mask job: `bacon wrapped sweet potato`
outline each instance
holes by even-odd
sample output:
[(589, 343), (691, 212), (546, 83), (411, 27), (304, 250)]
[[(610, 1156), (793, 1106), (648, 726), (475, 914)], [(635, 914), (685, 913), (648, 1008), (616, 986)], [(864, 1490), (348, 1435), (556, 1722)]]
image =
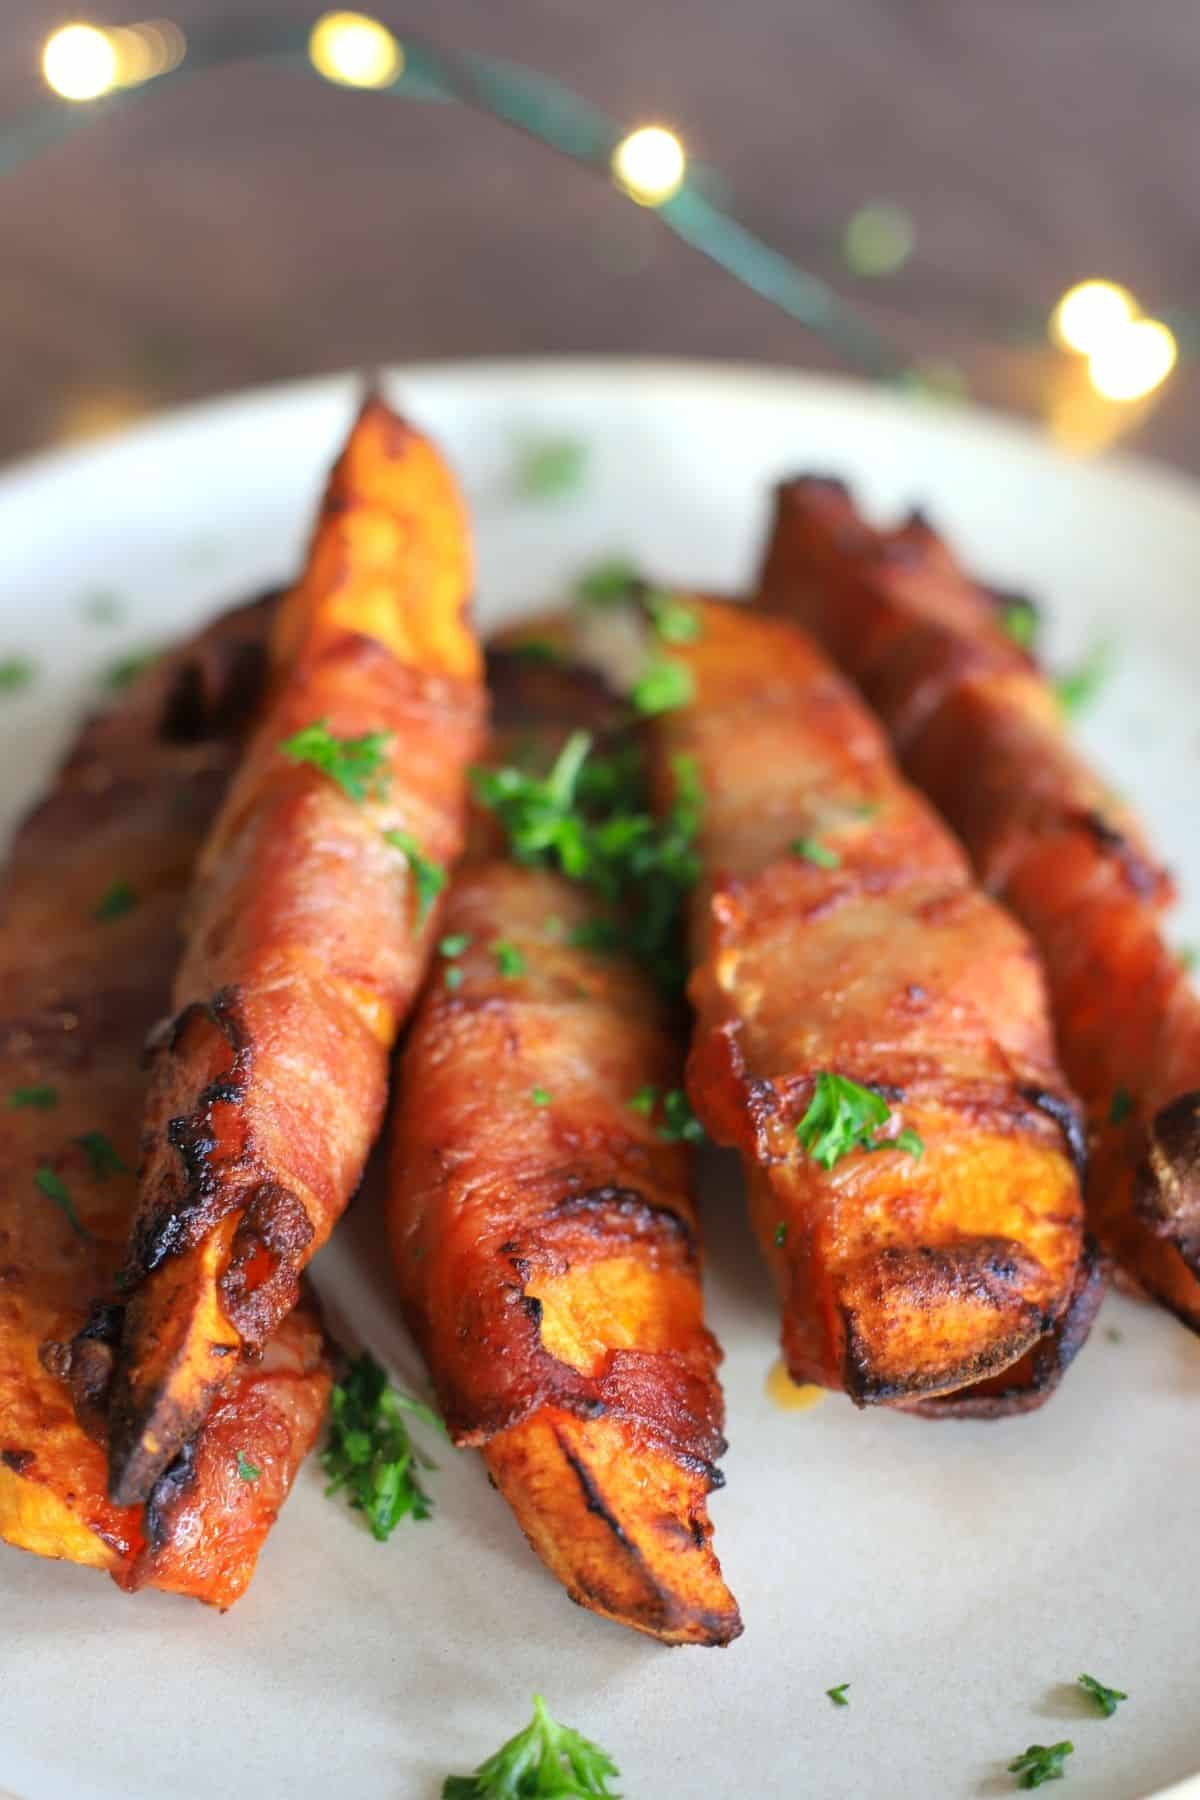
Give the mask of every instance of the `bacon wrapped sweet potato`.
[(1006, 599), (974, 583), (919, 514), (894, 531), (875, 531), (862, 519), (843, 485), (831, 480), (801, 479), (782, 486), (760, 587), (761, 604), (811, 629), (859, 684), (889, 727), (906, 768), (963, 838), (980, 878), (1023, 922), (1042, 953), (1065, 1069), (1086, 1105), (1092, 1149), (1087, 1211), (1104, 1246), (1139, 1283), (1195, 1329), (1200, 1329), (1200, 998), (1162, 936), (1160, 916), (1173, 895), (1170, 879), (1154, 860), (1135, 816), (1071, 747), (1055, 695), (1032, 659), (1003, 629)]
[(704, 874), (692, 907), (694, 969), (689, 990), (697, 1016), (687, 1090), (711, 1136), (743, 1153), (753, 1222), (781, 1292), (784, 1355), (794, 1380), (845, 1389), (858, 1403), (927, 1400), (995, 1376), (1028, 1354), (1070, 1305), (1083, 1241), (1076, 1159), (1081, 1135), (1072, 1098), (1055, 1064), (1041, 976), (1025, 934), (972, 884), (964, 854), (892, 766), (881, 730), (811, 643), (790, 626), (735, 606), (693, 601), (698, 635), (671, 651), (690, 676), (691, 700), (654, 720), (655, 767), (664, 804), (682, 757), (690, 759), (706, 800), (699, 849)]
[(256, 1353), (296, 1300), (300, 1272), (325, 1239), (358, 1183), (384, 1110), (389, 1056), (437, 933), (437, 891), (461, 843), (466, 768), (478, 744), (483, 707), (480, 654), (467, 617), (472, 564), (462, 507), (451, 477), (433, 447), (375, 398), (367, 402), (331, 479), (304, 574), (280, 605), (272, 633), (269, 698), (200, 860), (174, 992), (175, 1017), (157, 1049), (144, 1133), (140, 1204), (126, 1276), (129, 1294), (110, 1419), (110, 1493), (119, 1504), (142, 1500), (238, 1368), (241, 1353)]
[(0, 1200), (0, 1538), (36, 1553), (107, 1569), (122, 1587), (165, 1587), (226, 1607), (245, 1589), (268, 1530), (317, 1431), (331, 1383), (319, 1320), (305, 1298), (269, 1342), (260, 1364), (240, 1366), (220, 1404), (141, 1504), (121, 1507), (108, 1500), (102, 1425), (120, 1309), (91, 1303), (111, 1288), (137, 1200), (133, 1170), (146, 1082), (142, 1056), (145, 1034), (169, 1002), (181, 900), (235, 758), (238, 738), (261, 683), (266, 615), (260, 607), (232, 615), (146, 675), (110, 712), (87, 726), (53, 789), (17, 835), (0, 900), (0, 1129), (6, 1182)]
[[(664, 1133), (662, 1098), (679, 1084), (682, 1059), (672, 1018), (644, 970), (622, 953), (582, 947), (601, 919), (596, 897), (552, 868), (517, 864), (482, 813), (446, 901), (442, 962), (425, 988), (399, 1068), (391, 1133), (390, 1228), (401, 1296), (456, 1443), (482, 1446), (489, 1470), (533, 1546), (577, 1602), (669, 1643), (724, 1644), (741, 1632), (740, 1618), (711, 1548), (706, 1496), (719, 1479), (713, 1464), (724, 1448), (717, 1345), (703, 1324), (698, 1241), (688, 1146)], [(594, 694), (559, 671), (528, 668), (508, 693), (526, 730), (593, 706)]]

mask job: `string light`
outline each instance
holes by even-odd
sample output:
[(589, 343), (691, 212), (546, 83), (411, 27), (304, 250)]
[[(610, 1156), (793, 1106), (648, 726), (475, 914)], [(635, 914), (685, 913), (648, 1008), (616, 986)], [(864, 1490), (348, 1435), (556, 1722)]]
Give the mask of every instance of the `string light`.
[(662, 126), (645, 126), (632, 131), (616, 145), (611, 158), (611, 171), (616, 184), (636, 203), (647, 206), (661, 206), (679, 192), (686, 178), (687, 158), (681, 142), (674, 133)]
[(309, 39), (309, 57), (319, 73), (334, 83), (361, 88), (382, 88), (390, 85), (404, 70), (403, 48), (388, 28), (366, 15), (354, 12), (334, 12), (323, 15), (314, 26)]
[(87, 101), (105, 94), (118, 84), (119, 72), (117, 51), (108, 33), (85, 23), (74, 23), (58, 29), (48, 40), (43, 50), (42, 69), (47, 84), (63, 98), (74, 101)]
[(1143, 398), (1159, 387), (1176, 364), (1178, 349), (1174, 335), (1165, 324), (1155, 319), (1141, 318), (1129, 320), (1106, 336), (1091, 350), (1088, 360), (1089, 379), (1098, 393), (1111, 401), (1128, 402)]
[(860, 276), (879, 277), (897, 272), (911, 257), (915, 241), (915, 229), (910, 215), (897, 206), (887, 203), (871, 203), (855, 212), (847, 223), (843, 241), (843, 251), (847, 265), (852, 272)]
[(125, 27), (111, 28), (106, 34), (115, 51), (117, 62), (117, 83), (121, 86), (135, 86), (165, 74), (178, 67), (186, 55), (187, 41), (183, 31), (169, 20), (152, 20)]
[(1050, 319), (1050, 336), (1060, 347), (1082, 354), (1089, 354), (1103, 343), (1112, 333), (1121, 329), (1136, 315), (1137, 307), (1134, 298), (1125, 288), (1105, 280), (1089, 279), (1073, 286), (1059, 301)]

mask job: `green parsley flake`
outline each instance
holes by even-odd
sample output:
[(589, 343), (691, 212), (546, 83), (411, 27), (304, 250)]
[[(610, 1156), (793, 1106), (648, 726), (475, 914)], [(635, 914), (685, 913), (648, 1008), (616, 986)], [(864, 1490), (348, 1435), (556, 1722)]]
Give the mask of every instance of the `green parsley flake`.
[(663, 1106), (664, 1122), (659, 1131), (660, 1137), (667, 1141), (701, 1142), (705, 1135), (704, 1128), (695, 1115), (685, 1092), (681, 1089), (672, 1089), (663, 1096)]
[(530, 637), (507, 646), (509, 654), (526, 663), (541, 665), (562, 665), (567, 659), (561, 646), (550, 639)]
[(320, 1460), (330, 1478), (326, 1495), (346, 1489), (351, 1507), (364, 1513), (372, 1536), (384, 1542), (402, 1519), (426, 1520), (432, 1515), (432, 1500), (419, 1481), (418, 1468), (433, 1469), (437, 1466), (413, 1444), (403, 1414), (409, 1414), (441, 1432), (445, 1428), (433, 1409), (391, 1387), (383, 1370), (366, 1351), (352, 1363), (343, 1382), (336, 1384), (332, 1390), (330, 1436)]
[(700, 615), (696, 609), (672, 594), (653, 590), (646, 597), (644, 603), (657, 636), (664, 642), (675, 644), (686, 644), (696, 641), (702, 634), (703, 627)]
[(0, 659), (0, 694), (12, 694), (28, 688), (35, 679), (36, 666), (29, 658), (15, 657)]
[(645, 1117), (649, 1117), (652, 1113), (657, 1102), (658, 1095), (657, 1088), (651, 1084), (646, 1084), (626, 1102), (629, 1109)]
[(1034, 652), (1037, 642), (1039, 626), (1038, 612), (1033, 603), (1027, 599), (1014, 597), (1005, 602), (1000, 613), (1000, 622), (1005, 633), (1019, 648), (1030, 654)]
[(237, 1472), (240, 1479), (245, 1482), (256, 1483), (259, 1479), (262, 1473), (261, 1469), (248, 1460), (243, 1451), (239, 1449), (237, 1453)]
[(620, 1800), (607, 1783), (620, 1775), (617, 1767), (602, 1749), (573, 1729), (559, 1724), (550, 1714), (542, 1697), (534, 1694), (532, 1722), (477, 1768), (472, 1776), (447, 1776), (442, 1789), (442, 1800), (516, 1800), (536, 1796), (543, 1800), (589, 1800)]
[(1181, 946), (1177, 952), (1177, 960), (1182, 970), (1186, 973), (1192, 973), (1196, 967), (1199, 954), (1195, 946)]
[(144, 649), (126, 655), (116, 660), (107, 667), (103, 677), (104, 683), (113, 693), (125, 690), (144, 672), (148, 670), (160, 660), (162, 652), (157, 649)]
[(390, 782), (386, 766), (386, 753), (391, 735), (377, 730), (354, 737), (339, 738), (330, 732), (325, 719), (320, 719), (279, 743), (279, 751), (295, 763), (310, 765), (326, 776), (357, 804), (386, 796)]
[(100, 1183), (113, 1174), (130, 1172), (128, 1166), (119, 1155), (108, 1137), (98, 1131), (89, 1131), (80, 1135), (74, 1140), (84, 1151), (88, 1161), (91, 1175)]
[(8, 1105), (10, 1109), (29, 1109), (43, 1111), (51, 1109), (58, 1104), (58, 1090), (46, 1084), (33, 1084), (28, 1086), (14, 1088), (9, 1094)]
[(690, 669), (684, 664), (672, 659), (662, 658), (650, 662), (632, 688), (630, 697), (637, 711), (644, 716), (654, 716), (686, 706), (694, 696), (694, 680)]
[(44, 1164), (36, 1170), (33, 1177), (35, 1185), (61, 1209), (73, 1231), (80, 1239), (90, 1240), (91, 1235), (82, 1224), (77, 1215), (70, 1193), (57, 1173)]
[(472, 942), (472, 936), (468, 933), (445, 934), (439, 941), (437, 948), (440, 956), (447, 959), (454, 959), (462, 955)]
[(515, 473), (515, 488), (522, 498), (533, 500), (559, 499), (576, 492), (583, 486), (590, 458), (587, 445), (577, 440), (564, 438), (540, 440), (528, 443), (520, 452)]
[(1134, 1109), (1133, 1097), (1125, 1087), (1119, 1086), (1114, 1090), (1109, 1109), (1108, 1120), (1111, 1125), (1120, 1125), (1130, 1116)]
[(92, 915), (95, 920), (103, 922), (113, 921), (126, 915), (133, 910), (137, 903), (137, 896), (131, 885), (123, 879), (116, 879), (111, 883), (95, 906)]
[(1114, 1715), (1120, 1702), (1127, 1700), (1129, 1696), (1123, 1691), (1108, 1687), (1089, 1675), (1083, 1674), (1077, 1678), (1079, 1686), (1093, 1699), (1103, 1716), (1110, 1717)]
[(774, 1242), (777, 1247), (781, 1247), (786, 1243), (787, 1233), (787, 1226), (785, 1221), (778, 1221), (775, 1227), (774, 1236)]
[(1053, 685), (1063, 712), (1069, 717), (1078, 716), (1091, 706), (1111, 676), (1115, 655), (1114, 647), (1111, 642), (1103, 641), (1094, 646), (1075, 669), (1065, 672), (1054, 680)]
[(825, 1170), (832, 1170), (840, 1159), (854, 1150), (898, 1149), (918, 1158), (923, 1154), (924, 1144), (915, 1132), (906, 1128), (893, 1139), (878, 1139), (874, 1134), (892, 1118), (888, 1103), (870, 1088), (828, 1071), (821, 1071), (816, 1075), (811, 1103), (796, 1128), (796, 1135), (804, 1148)]
[(518, 978), (526, 972), (526, 961), (523, 953), (516, 945), (506, 940), (495, 940), (490, 947), (495, 964), (500, 975), (506, 978)]
[(552, 1096), (548, 1090), (540, 1086), (535, 1086), (531, 1091), (530, 1096), (534, 1105), (540, 1108), (548, 1107), (552, 1102)]
[(825, 1690), (826, 1694), (831, 1700), (835, 1706), (845, 1707), (849, 1704), (846, 1695), (850, 1683), (846, 1682)]
[(628, 558), (612, 557), (592, 565), (577, 578), (574, 588), (575, 598), (587, 606), (608, 607), (630, 602), (642, 582), (637, 568)]
[(416, 925), (418, 929), (423, 925), (434, 902), (446, 884), (447, 877), (445, 869), (424, 856), (420, 846), (411, 834), (401, 830), (391, 829), (383, 833), (385, 841), (405, 857), (414, 883), (417, 899)]
[(1016, 1786), (1021, 1789), (1034, 1789), (1049, 1781), (1063, 1778), (1065, 1772), (1063, 1765), (1066, 1757), (1074, 1753), (1074, 1745), (1067, 1740), (1051, 1746), (1031, 1745), (1007, 1766), (1010, 1772), (1017, 1776)]
[(840, 867), (842, 859), (837, 852), (825, 846), (812, 837), (802, 837), (792, 840), (789, 848), (793, 856), (825, 869), (834, 869)]
[(444, 970), (444, 987), (451, 992), (457, 991), (462, 985), (465, 977), (463, 969), (456, 965), (452, 964)]

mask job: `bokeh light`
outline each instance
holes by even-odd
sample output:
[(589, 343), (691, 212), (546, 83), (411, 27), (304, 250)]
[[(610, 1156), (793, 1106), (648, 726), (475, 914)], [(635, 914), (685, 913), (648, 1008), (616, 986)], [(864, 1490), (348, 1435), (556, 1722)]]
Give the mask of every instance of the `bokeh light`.
[(1128, 321), (1105, 336), (1089, 353), (1088, 372), (1092, 385), (1105, 399), (1126, 402), (1142, 399), (1160, 386), (1175, 365), (1178, 353), (1175, 337), (1166, 325), (1156, 319), (1143, 318)]
[(645, 126), (632, 131), (618, 143), (612, 155), (611, 167), (614, 180), (627, 195), (641, 205), (660, 206), (673, 197), (682, 187), (687, 171), (687, 158), (680, 140), (674, 133), (662, 126)]
[(1074, 285), (1059, 301), (1051, 317), (1050, 330), (1053, 338), (1062, 348), (1088, 355), (1112, 333), (1121, 329), (1133, 318), (1137, 309), (1135, 299), (1125, 288), (1105, 280), (1090, 279)]
[(52, 90), (67, 100), (82, 101), (94, 99), (108, 92), (119, 82), (119, 68), (117, 50), (106, 32), (84, 23), (71, 23), (54, 32), (45, 44), (42, 60), (44, 78)]
[(402, 47), (392, 33), (380, 22), (360, 13), (343, 11), (324, 14), (314, 25), (309, 41), (309, 57), (319, 73), (333, 82), (360, 88), (381, 88), (389, 85), (403, 72), (404, 60)]
[(843, 252), (847, 266), (856, 276), (881, 277), (897, 272), (911, 257), (915, 242), (915, 227), (909, 214), (894, 204), (878, 202), (868, 204), (854, 213), (847, 223), (843, 241)]

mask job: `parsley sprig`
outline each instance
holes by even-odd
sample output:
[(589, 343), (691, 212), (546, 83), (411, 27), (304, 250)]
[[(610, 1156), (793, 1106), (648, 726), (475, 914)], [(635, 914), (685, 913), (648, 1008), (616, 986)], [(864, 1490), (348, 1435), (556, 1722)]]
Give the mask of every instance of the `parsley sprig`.
[(1109, 641), (1101, 641), (1093, 646), (1076, 666), (1055, 678), (1053, 686), (1063, 713), (1069, 718), (1077, 717), (1092, 705), (1111, 676), (1115, 660), (1114, 646)]
[(811, 1158), (827, 1170), (832, 1170), (840, 1159), (855, 1150), (899, 1149), (919, 1159), (923, 1153), (924, 1143), (914, 1131), (906, 1128), (892, 1138), (879, 1139), (875, 1134), (892, 1119), (888, 1103), (870, 1088), (828, 1071), (820, 1071), (816, 1076), (812, 1100), (796, 1128), (796, 1135)]
[(608, 1785), (620, 1772), (605, 1751), (573, 1729), (555, 1721), (541, 1696), (534, 1694), (532, 1722), (477, 1768), (472, 1776), (447, 1776), (442, 1789), (442, 1800), (564, 1800), (585, 1800), (598, 1795), (603, 1800), (621, 1800)]
[(423, 925), (434, 903), (448, 880), (445, 868), (428, 858), (412, 834), (398, 829), (389, 829), (383, 833), (385, 841), (404, 856), (412, 877), (417, 901), (416, 922), (418, 929)]
[(51, 1085), (38, 1083), (25, 1086), (18, 1086), (10, 1091), (7, 1103), (10, 1109), (30, 1109), (42, 1111), (53, 1109), (58, 1103), (58, 1090)]
[(433, 1469), (437, 1466), (413, 1444), (404, 1415), (409, 1414), (441, 1432), (445, 1428), (433, 1409), (390, 1386), (385, 1372), (366, 1351), (352, 1363), (344, 1379), (332, 1390), (330, 1437), (320, 1459), (329, 1479), (327, 1495), (346, 1489), (351, 1507), (364, 1513), (372, 1536), (384, 1542), (402, 1519), (426, 1520), (431, 1516), (433, 1503), (420, 1481), (418, 1469)]
[(1082, 1674), (1077, 1678), (1078, 1684), (1096, 1704), (1103, 1716), (1110, 1717), (1114, 1715), (1120, 1702), (1128, 1700), (1128, 1693), (1106, 1686), (1090, 1675)]
[(1017, 1776), (1016, 1787), (1023, 1789), (1035, 1789), (1048, 1781), (1062, 1779), (1065, 1773), (1064, 1766), (1065, 1758), (1074, 1753), (1074, 1745), (1067, 1740), (1051, 1746), (1031, 1745), (1008, 1765), (1009, 1772)]
[(92, 1177), (99, 1182), (105, 1181), (111, 1174), (129, 1173), (129, 1167), (121, 1157), (110, 1140), (104, 1133), (93, 1130), (82, 1133), (74, 1140), (84, 1151)]
[(389, 785), (385, 764), (390, 734), (374, 730), (355, 737), (338, 737), (329, 730), (326, 719), (320, 719), (279, 743), (279, 751), (295, 763), (313, 766), (337, 785), (358, 805), (370, 798), (383, 798)]

